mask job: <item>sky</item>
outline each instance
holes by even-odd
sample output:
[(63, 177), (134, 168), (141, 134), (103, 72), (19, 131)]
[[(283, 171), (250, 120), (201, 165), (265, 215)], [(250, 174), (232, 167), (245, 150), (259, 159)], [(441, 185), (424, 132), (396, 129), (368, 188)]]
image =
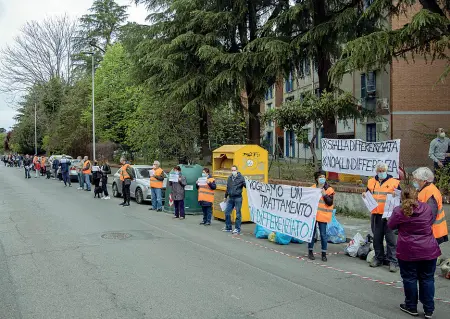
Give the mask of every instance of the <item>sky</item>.
[[(62, 15), (66, 14), (73, 18), (78, 18), (87, 12), (94, 0), (0, 0), (0, 48), (2, 48), (7, 44), (12, 44), (13, 40), (19, 33), (21, 26), (30, 20), (40, 21), (48, 17)], [(13, 118), (15, 114), (14, 105), (18, 98), (13, 96), (0, 93), (0, 128), (4, 128), (8, 130), (15, 122)], [(129, 17), (129, 21), (140, 23), (145, 23), (145, 18), (148, 14), (145, 7), (133, 5), (132, 0), (115, 0), (119, 5), (130, 5), (128, 11)]]

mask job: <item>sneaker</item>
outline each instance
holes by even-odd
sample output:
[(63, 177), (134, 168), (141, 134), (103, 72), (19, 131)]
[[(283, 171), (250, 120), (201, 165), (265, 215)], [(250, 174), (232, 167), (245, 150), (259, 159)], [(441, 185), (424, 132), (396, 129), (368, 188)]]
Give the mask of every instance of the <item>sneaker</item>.
[(103, 197), (103, 199), (108, 200), (110, 199), (110, 196), (105, 196), (107, 197)]
[(315, 257), (313, 251), (309, 251), (308, 254), (308, 259), (313, 260), (315, 260)]
[(123, 206), (127, 203), (123, 202), (119, 204), (119, 206)]
[(390, 263), (389, 267), (389, 271), (393, 273), (394, 273), (398, 272), (398, 268), (399, 269), (397, 264), (391, 263)]
[(123, 206), (126, 207), (131, 205), (128, 203), (124, 203)]
[(378, 267), (382, 265), (383, 264), (376, 259), (375, 259), (370, 263), (370, 267), (374, 267), (372, 268)]
[(418, 309), (413, 309), (407, 308), (405, 304), (401, 304), (400, 307), (401, 310), (411, 315), (412, 316), (418, 316), (419, 314), (417, 310)]
[(322, 252), (321, 260), (324, 262), (327, 262), (327, 259), (326, 252)]
[(231, 232), (235, 235), (239, 235), (240, 234), (240, 230), (236, 229), (233, 230), (235, 231)]
[(147, 210), (151, 211), (155, 210), (155, 209), (151, 207)]
[(199, 225), (205, 225), (206, 223), (202, 221), (202, 222), (199, 223)]
[(159, 212), (162, 212), (162, 209), (158, 209), (155, 211)]
[(171, 218), (175, 219), (179, 219), (179, 217), (178, 216), (174, 216)]
[(424, 314), (425, 318), (430, 319), (432, 318), (433, 314), (433, 312), (425, 312)]
[(80, 187), (78, 187), (77, 190), (82, 190), (82, 188)]
[(185, 219), (185, 217), (181, 217), (178, 219), (183, 220)]
[(203, 225), (205, 226), (211, 226), (211, 223), (208, 223), (208, 222)]
[(232, 230), (231, 229), (227, 229), (225, 226), (222, 230), (224, 232), (232, 232)]

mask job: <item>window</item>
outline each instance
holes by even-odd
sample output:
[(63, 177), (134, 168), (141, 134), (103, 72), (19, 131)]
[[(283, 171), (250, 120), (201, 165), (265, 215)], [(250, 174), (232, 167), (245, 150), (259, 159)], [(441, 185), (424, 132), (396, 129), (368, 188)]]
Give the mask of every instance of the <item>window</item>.
[(273, 86), (271, 86), (266, 93), (265, 98), (267, 100), (269, 100), (273, 98)]
[(366, 127), (366, 141), (369, 142), (375, 142), (377, 141), (376, 132), (376, 124), (367, 124)]
[(286, 138), (286, 148), (285, 153), (286, 157), (295, 157), (295, 135), (293, 131), (287, 131), (285, 132)]
[(266, 133), (266, 137), (268, 148), (269, 154), (273, 154), (273, 134), (272, 132), (268, 132)]
[[(267, 107), (267, 111), (271, 110), (273, 106), (273, 105), (272, 103), (268, 103), (266, 107)], [(268, 124), (269, 127), (273, 127), (273, 121), (269, 121)]]
[(293, 90), (293, 80), (292, 73), (290, 73), (288, 79), (285, 80), (285, 92), (292, 92)]
[(366, 74), (362, 73), (361, 76), (361, 99), (363, 107), (369, 110), (374, 111), (375, 111), (376, 105), (376, 75), (374, 71), (373, 71)]

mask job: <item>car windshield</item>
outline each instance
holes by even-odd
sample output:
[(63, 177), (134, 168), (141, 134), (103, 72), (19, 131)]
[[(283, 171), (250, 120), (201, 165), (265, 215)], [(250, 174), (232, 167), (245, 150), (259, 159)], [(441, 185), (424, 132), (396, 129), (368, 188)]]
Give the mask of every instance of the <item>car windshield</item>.
[(153, 168), (149, 167), (145, 167), (147, 168), (139, 168), (135, 169), (137, 170), (140, 177), (141, 178), (150, 178), (150, 170)]

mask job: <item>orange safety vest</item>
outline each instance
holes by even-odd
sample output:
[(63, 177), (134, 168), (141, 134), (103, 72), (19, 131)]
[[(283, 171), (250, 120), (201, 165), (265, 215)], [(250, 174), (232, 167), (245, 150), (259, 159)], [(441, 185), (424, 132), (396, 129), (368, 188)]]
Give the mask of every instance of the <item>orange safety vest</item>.
[[(214, 190), (211, 189), (208, 184), (206, 185), (199, 185), (198, 194), (198, 199), (199, 203), (201, 201), (212, 203), (214, 202)], [(208, 178), (207, 181), (207, 183), (212, 183), (215, 181), (214, 178)]]
[(91, 171), (92, 167), (90, 166), (91, 167), (87, 170), (85, 170), (87, 167), (89, 163), (89, 165), (91, 164), (89, 160), (88, 160), (84, 162), (83, 165), (83, 174), (88, 175), (92, 174), (91, 173)]
[(160, 176), (163, 174), (163, 170), (160, 168), (156, 169), (153, 169), (154, 175), (150, 177), (150, 187), (152, 188), (159, 189), (163, 188), (163, 181), (160, 181), (155, 178), (155, 176)]
[[(332, 218), (333, 208), (334, 210), (334, 205), (328, 206), (326, 205), (324, 200), (322, 196), (319, 202), (316, 218), (316, 221), (320, 222), (327, 223), (331, 222)], [(328, 187), (326, 191), (326, 195), (334, 195), (335, 193), (334, 189), (332, 187)], [(315, 184), (311, 187), (316, 188), (317, 188), (316, 184)]]
[(46, 159), (47, 158), (43, 157), (42, 156), (41, 161), (42, 166), (45, 166), (46, 160)]
[(127, 171), (127, 168), (131, 166), (130, 164), (125, 164), (121, 167), (120, 180), (123, 181), (126, 179), (131, 179), (131, 178)]
[(420, 202), (426, 203), (431, 196), (433, 196), (437, 202), (438, 208), (438, 213), (433, 225), (432, 226), (433, 233), (435, 238), (440, 238), (444, 236), (448, 235), (448, 231), (447, 224), (445, 216), (445, 212), (443, 206), (442, 196), (440, 192), (434, 184), (430, 184), (422, 189), (418, 194), (418, 198)]
[(400, 184), (399, 180), (392, 178), (390, 178), (381, 185), (379, 181), (373, 178), (368, 181), (368, 185), (367, 187), (372, 194), (375, 200), (377, 201), (378, 205), (371, 213), (374, 214), (383, 214), (386, 201), (387, 194), (394, 194), (394, 190), (398, 188)]

